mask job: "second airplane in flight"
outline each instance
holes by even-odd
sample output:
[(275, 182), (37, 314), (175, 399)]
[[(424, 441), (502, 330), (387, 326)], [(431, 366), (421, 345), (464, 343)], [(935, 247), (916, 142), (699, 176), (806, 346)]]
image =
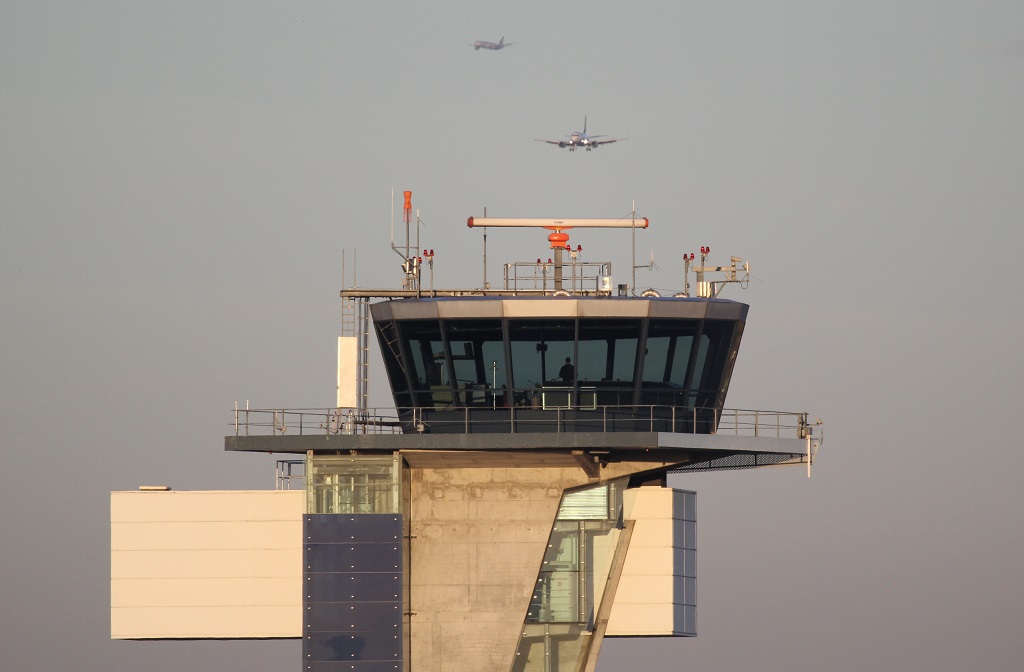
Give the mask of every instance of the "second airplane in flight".
[(504, 37), (502, 36), (500, 42), (496, 43), (483, 40), (477, 40), (472, 45), (476, 51), (482, 48), (492, 50), (500, 50), (505, 47), (510, 46), (515, 43), (504, 43)]

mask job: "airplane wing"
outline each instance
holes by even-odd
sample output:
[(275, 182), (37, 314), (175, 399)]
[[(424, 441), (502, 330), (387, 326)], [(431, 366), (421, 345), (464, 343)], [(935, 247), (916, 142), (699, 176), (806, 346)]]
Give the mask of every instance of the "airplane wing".
[[(610, 144), (619, 141), (628, 139), (626, 138), (617, 138), (619, 139), (599, 140), (591, 140), (588, 144), (594, 147), (604, 144)], [(596, 137), (602, 137), (600, 136), (591, 136), (591, 138)]]
[(535, 139), (535, 141), (543, 142), (555, 145), (564, 146), (567, 144), (565, 140), (559, 141), (555, 141), (543, 139)]

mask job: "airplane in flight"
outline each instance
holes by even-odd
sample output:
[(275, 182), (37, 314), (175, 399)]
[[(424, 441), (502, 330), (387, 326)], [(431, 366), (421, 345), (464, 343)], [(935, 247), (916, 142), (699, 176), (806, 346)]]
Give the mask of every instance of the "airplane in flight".
[(475, 41), (472, 45), (476, 51), (482, 48), (490, 50), (499, 50), (516, 43), (504, 43), (504, 35), (498, 43), (489, 42), (491, 41), (479, 40)]
[(586, 131), (587, 123), (586, 115), (582, 131), (573, 131), (571, 134), (567, 135), (567, 139), (557, 141), (540, 139), (535, 140), (557, 145), (561, 148), (567, 148), (571, 151), (575, 151), (576, 147), (583, 147), (588, 151), (603, 144), (608, 144), (627, 139), (623, 138), (601, 140), (595, 139), (607, 137), (603, 135), (588, 135)]

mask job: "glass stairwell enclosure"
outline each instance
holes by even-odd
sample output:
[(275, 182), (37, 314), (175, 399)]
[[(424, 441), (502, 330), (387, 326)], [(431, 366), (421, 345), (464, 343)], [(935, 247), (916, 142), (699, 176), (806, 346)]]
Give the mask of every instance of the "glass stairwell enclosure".
[(594, 634), (596, 618), (615, 557), (623, 536), (622, 495), (627, 483), (626, 478), (607, 483), (575, 489), (564, 494), (550, 535), (511, 670), (515, 672), (567, 672), (582, 670)]

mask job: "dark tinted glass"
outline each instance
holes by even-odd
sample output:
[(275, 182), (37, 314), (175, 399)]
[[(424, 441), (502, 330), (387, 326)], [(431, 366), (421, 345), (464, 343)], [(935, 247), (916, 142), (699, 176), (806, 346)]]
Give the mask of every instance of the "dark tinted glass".
[(572, 375), (568, 381), (563, 380), (563, 368), (567, 362), (572, 366), (574, 357), (575, 321), (564, 320), (509, 320), (509, 333), (512, 362), (513, 387), (521, 389), (539, 386), (547, 383), (572, 384)]
[(649, 327), (643, 364), (643, 382), (664, 384), (681, 387), (685, 386), (693, 342), (699, 328), (700, 322), (696, 320), (652, 320)]
[(401, 322), (400, 327), (403, 343), (407, 351), (409, 359), (407, 367), (413, 390), (413, 398), (415, 406), (428, 406), (433, 405), (437, 396), (444, 403), (450, 403), (451, 378), (438, 320), (411, 320)]
[(457, 385), (485, 385), (500, 388), (507, 384), (503, 336), (501, 320), (449, 320), (445, 322), (447, 338), (452, 355), (453, 376)]
[(635, 374), (637, 349), (642, 325), (639, 320), (587, 320), (580, 323), (579, 330), (578, 363), (577, 369), (579, 382), (590, 381), (619, 382), (631, 388)]
[(696, 407), (712, 407), (716, 405), (735, 331), (735, 323), (730, 321), (709, 320), (704, 322), (702, 332), (695, 350), (693, 372), (690, 385), (691, 394), (696, 396)]

